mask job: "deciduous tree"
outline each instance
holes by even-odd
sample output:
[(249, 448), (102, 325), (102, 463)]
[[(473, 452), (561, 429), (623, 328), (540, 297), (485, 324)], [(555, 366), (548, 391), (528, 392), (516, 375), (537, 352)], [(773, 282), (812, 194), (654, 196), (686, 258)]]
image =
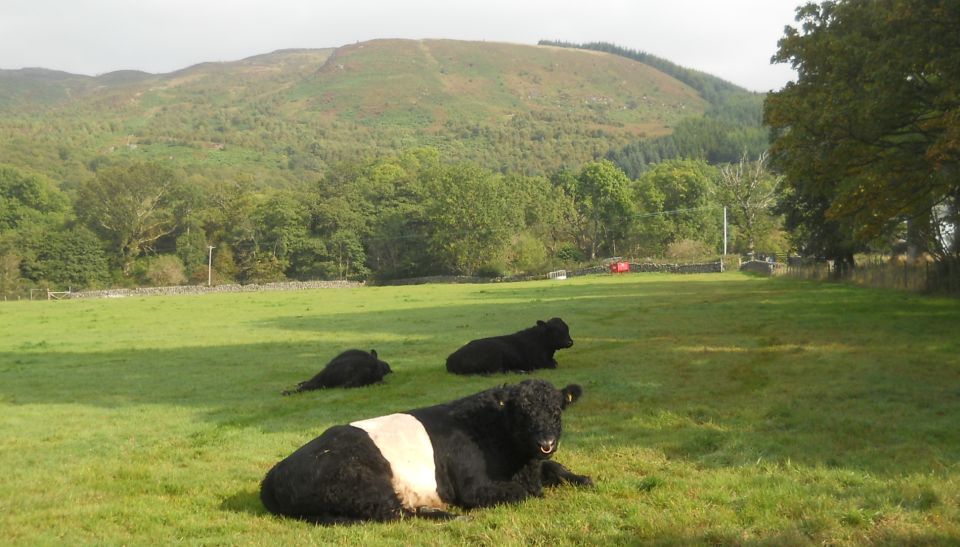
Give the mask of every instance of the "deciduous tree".
[(63, 220), (62, 214), (67, 208), (67, 199), (54, 187), (52, 182), (41, 176), (30, 174), (12, 166), (0, 165), (0, 232), (7, 230), (16, 230), (28, 223), (55, 222)]
[[(846, 254), (858, 244), (896, 229), (906, 220), (930, 224), (934, 209), (943, 204), (952, 205), (941, 210), (953, 210), (960, 197), (960, 6), (955, 0), (842, 0), (807, 4), (797, 10), (798, 27), (787, 27), (773, 61), (792, 65), (797, 71), (798, 79), (766, 98), (765, 120), (775, 130), (772, 155), (791, 189), (786, 204), (799, 209), (788, 213), (788, 224), (812, 237), (824, 237), (831, 241), (808, 242), (810, 246)], [(931, 251), (938, 251), (936, 241), (927, 241)]]
[(718, 182), (718, 189), (724, 202), (730, 206), (734, 222), (739, 226), (745, 240), (745, 250), (750, 253), (755, 251), (756, 244), (762, 237), (764, 233), (774, 228), (773, 209), (777, 202), (778, 190), (783, 178), (774, 175), (767, 168), (767, 152), (761, 153), (756, 161), (750, 161), (745, 151), (737, 164), (729, 164), (721, 167)]
[(652, 252), (664, 252), (670, 243), (683, 240), (693, 240), (703, 242), (718, 250), (722, 232), (720, 227), (722, 212), (712, 197), (715, 193), (716, 169), (700, 160), (671, 160), (659, 164), (645, 174), (637, 181), (636, 192), (640, 213), (637, 220), (641, 240), (653, 245)]
[(595, 259), (601, 250), (615, 254), (617, 241), (622, 240), (633, 220), (634, 210), (630, 189), (630, 180), (622, 170), (609, 160), (599, 160), (584, 164), (566, 191), (572, 195), (579, 215), (578, 223), (580, 238), (585, 254), (591, 259)]
[(430, 225), (430, 245), (434, 253), (444, 263), (439, 266), (453, 273), (473, 275), (483, 266), (490, 264), (501, 252), (510, 238), (522, 225), (522, 208), (510, 195), (501, 176), (471, 164), (458, 164), (440, 169), (426, 184), (429, 198), (424, 210)]
[(61, 230), (52, 230), (41, 240), (33, 266), (33, 274), (39, 279), (52, 283), (54, 287), (65, 289), (101, 288), (110, 282), (109, 262), (101, 242), (92, 231), (82, 226), (75, 227)]
[(76, 204), (77, 214), (89, 227), (110, 243), (113, 251), (118, 258), (124, 273), (129, 274), (134, 259), (142, 253), (144, 249), (160, 238), (173, 232), (176, 226), (175, 203), (178, 178), (172, 170), (155, 163), (135, 163), (130, 165), (110, 167), (100, 170), (95, 178), (80, 187)]

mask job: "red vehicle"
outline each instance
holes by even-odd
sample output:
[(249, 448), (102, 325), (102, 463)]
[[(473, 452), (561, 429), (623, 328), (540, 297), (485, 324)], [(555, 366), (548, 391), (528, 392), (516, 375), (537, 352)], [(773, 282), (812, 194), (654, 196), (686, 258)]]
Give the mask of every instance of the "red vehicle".
[(611, 273), (627, 273), (631, 270), (628, 262), (612, 262), (610, 265), (610, 269)]

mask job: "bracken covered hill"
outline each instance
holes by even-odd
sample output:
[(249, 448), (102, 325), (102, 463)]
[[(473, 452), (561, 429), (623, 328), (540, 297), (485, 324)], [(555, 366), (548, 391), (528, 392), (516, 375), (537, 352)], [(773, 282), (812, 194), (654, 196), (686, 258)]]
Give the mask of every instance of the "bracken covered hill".
[(120, 71), (93, 77), (39, 69), (0, 70), (0, 161), (51, 175), (67, 187), (91, 175), (96, 166), (133, 158), (161, 160), (200, 175), (242, 173), (265, 186), (290, 186), (317, 179), (329, 165), (425, 145), (441, 148), (446, 157), (473, 161), (492, 169), (537, 173), (573, 166), (635, 141), (667, 135), (683, 119), (702, 117), (710, 105), (696, 90), (645, 63), (612, 54), (570, 48), (445, 40), (376, 40), (333, 49), (283, 50), (234, 62), (203, 63), (168, 74)]

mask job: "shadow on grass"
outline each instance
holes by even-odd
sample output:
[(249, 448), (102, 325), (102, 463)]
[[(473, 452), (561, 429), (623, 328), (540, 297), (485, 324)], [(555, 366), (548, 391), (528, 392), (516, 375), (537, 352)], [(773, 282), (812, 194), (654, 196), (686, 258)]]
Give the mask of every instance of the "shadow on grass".
[[(399, 295), (396, 300), (410, 307), (406, 309), (383, 311), (368, 311), (360, 310), (330, 314), (318, 314), (262, 320), (258, 325), (265, 328), (317, 332), (344, 324), (364, 324), (372, 333), (381, 332), (396, 336), (416, 335), (469, 340), (477, 337), (504, 334), (533, 326), (537, 320), (546, 320), (553, 316), (570, 317), (579, 312), (591, 309), (607, 310), (616, 308), (609, 300), (618, 299), (622, 302), (651, 296), (647, 286), (566, 286), (556, 285), (520, 290), (505, 289), (501, 286), (491, 289), (478, 289), (461, 299), (467, 303), (453, 306), (433, 305), (429, 296), (411, 297)], [(651, 284), (653, 292), (664, 291), (655, 284)]]
[[(655, 537), (625, 534), (617, 536), (608, 536), (603, 538), (603, 543), (613, 545), (687, 546), (694, 545), (732, 545), (748, 547), (755, 546), (805, 546), (813, 544), (830, 544), (846, 542), (825, 534), (803, 529), (803, 522), (796, 531), (784, 532), (756, 537), (738, 530), (728, 530), (685, 535), (665, 535), (659, 534)], [(868, 545), (900, 547), (908, 545), (956, 545), (957, 539), (948, 533), (924, 532), (919, 533), (901, 532), (899, 533), (880, 533), (870, 534), (869, 540), (860, 540)]]
[(259, 497), (259, 490), (246, 489), (238, 492), (224, 499), (219, 506), (221, 510), (232, 512), (258, 516), (267, 514), (266, 510), (262, 504)]

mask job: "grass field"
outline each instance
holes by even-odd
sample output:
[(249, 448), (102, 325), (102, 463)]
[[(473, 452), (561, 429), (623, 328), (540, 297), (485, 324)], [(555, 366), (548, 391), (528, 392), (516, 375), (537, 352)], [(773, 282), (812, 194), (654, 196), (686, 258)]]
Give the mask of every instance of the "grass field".
[[(572, 544), (960, 544), (960, 302), (835, 284), (812, 284), (731, 274), (680, 276), (634, 274), (498, 285), (441, 285), (78, 301), (0, 302), (0, 543), (9, 544), (438, 544), (539, 545)], [(471, 511), (468, 519), (446, 523), (408, 519), (397, 523), (324, 528), (266, 515), (257, 498), (258, 483), (270, 466), (331, 425), (449, 400), (525, 376), (462, 378), (444, 372), (444, 357), (470, 338), (516, 331), (555, 315), (567, 320), (576, 345), (557, 354), (561, 368), (534, 374), (556, 384), (582, 383), (585, 396), (565, 414), (565, 434), (557, 459), (575, 471), (595, 477), (595, 489), (558, 488), (523, 504)], [(353, 390), (329, 390), (281, 398), (280, 391), (314, 374), (338, 351), (353, 347), (376, 350), (395, 370), (384, 384)]]

